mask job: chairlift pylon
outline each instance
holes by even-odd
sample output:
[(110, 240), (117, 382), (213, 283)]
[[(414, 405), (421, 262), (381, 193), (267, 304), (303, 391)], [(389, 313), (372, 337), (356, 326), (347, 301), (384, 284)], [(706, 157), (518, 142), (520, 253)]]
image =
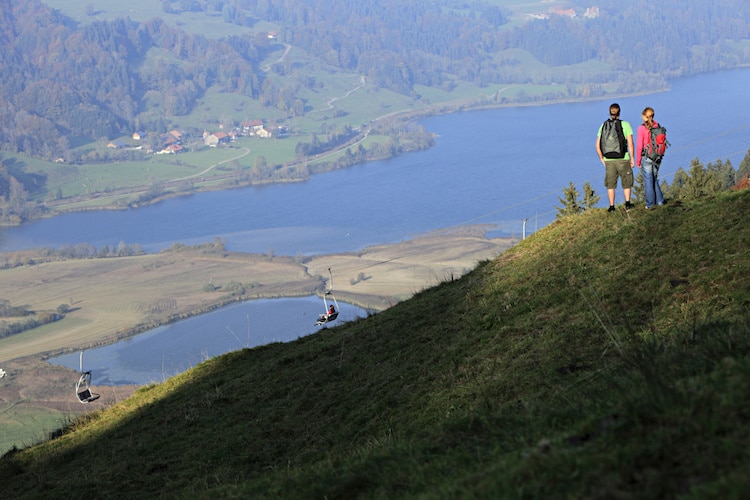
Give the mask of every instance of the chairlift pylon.
[[(328, 268), (329, 276), (329, 282), (328, 287), (323, 295), (324, 307), (325, 312), (319, 315), (315, 325), (318, 326), (334, 321), (337, 317), (339, 313), (339, 306), (333, 293), (332, 272), (330, 268)], [(332, 298), (332, 302), (329, 306), (328, 297)]]
[(80, 376), (75, 386), (75, 390), (78, 401), (83, 404), (86, 404), (96, 400), (101, 396), (98, 394), (92, 393), (90, 386), (91, 380), (91, 370), (83, 372), (82, 359), (83, 351), (81, 351), (79, 360)]

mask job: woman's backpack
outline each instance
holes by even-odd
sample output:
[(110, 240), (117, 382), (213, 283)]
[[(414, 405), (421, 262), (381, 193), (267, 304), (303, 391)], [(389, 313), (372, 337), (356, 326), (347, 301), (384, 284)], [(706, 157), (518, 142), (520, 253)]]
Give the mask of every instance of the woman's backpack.
[(670, 145), (666, 137), (666, 128), (657, 124), (652, 128), (650, 130), (650, 140), (645, 145), (642, 152), (642, 156), (647, 158), (656, 163), (661, 162), (666, 150)]

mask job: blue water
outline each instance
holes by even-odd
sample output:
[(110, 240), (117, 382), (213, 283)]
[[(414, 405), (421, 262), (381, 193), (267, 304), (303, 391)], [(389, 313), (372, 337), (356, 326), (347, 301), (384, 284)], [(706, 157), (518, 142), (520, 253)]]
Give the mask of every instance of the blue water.
[[(69, 214), (10, 228), (0, 228), (0, 252), (35, 247), (57, 247), (86, 242), (98, 247), (122, 243), (139, 244), (148, 251), (157, 251), (178, 242), (192, 244), (224, 238), (230, 250), (295, 256), (358, 250), (369, 245), (399, 241), (427, 231), (471, 223), (495, 225), (494, 235), (520, 235), (524, 218), (530, 233), (554, 220), (562, 189), (572, 182), (580, 188), (587, 180), (604, 199), (603, 169), (594, 152), (596, 129), (607, 116), (610, 100), (589, 102), (508, 108), (468, 112), (430, 118), (421, 122), (427, 129), (438, 134), (437, 145), (427, 150), (313, 176), (310, 181), (190, 195), (137, 209)], [(618, 99), (625, 118), (634, 126), (640, 122), (640, 111), (647, 105), (656, 109), (656, 119), (667, 127), (671, 146), (660, 174), (669, 181), (679, 166), (687, 170), (693, 157), (705, 162), (728, 159), (737, 167), (750, 146), (750, 92), (750, 67), (679, 79), (668, 92)]]
[[(224, 238), (230, 250), (293, 256), (355, 251), (370, 245), (400, 241), (431, 230), (467, 224), (493, 224), (491, 235), (520, 235), (526, 218), (528, 235), (554, 220), (562, 189), (572, 182), (579, 188), (588, 181), (604, 200), (603, 169), (594, 150), (596, 130), (608, 114), (610, 100), (509, 108), (459, 113), (426, 119), (421, 124), (438, 135), (436, 146), (427, 150), (318, 175), (303, 183), (252, 187), (229, 191), (194, 194), (138, 209), (70, 214), (11, 228), (0, 228), (0, 252), (33, 247), (56, 247), (84, 242), (97, 246), (139, 243), (146, 251), (157, 251), (178, 242), (192, 244)], [(274, 340), (291, 340), (316, 331), (313, 318), (323, 309), (319, 298), (254, 301), (170, 325), (85, 354), (85, 369), (93, 369), (99, 383), (145, 383), (162, 380), (216, 354), (246, 346), (247, 321), (253, 345)], [(676, 80), (669, 92), (618, 99), (623, 115), (635, 128), (645, 105), (656, 109), (656, 119), (666, 126), (671, 144), (659, 174), (669, 181), (680, 166), (687, 171), (693, 158), (706, 162), (730, 160), (736, 169), (750, 147), (750, 92), (750, 67)], [(78, 370), (78, 353), (52, 360)], [(365, 313), (342, 303), (342, 321)], [(623, 201), (618, 187), (618, 203)]]
[[(326, 326), (315, 326), (317, 315), (324, 310), (321, 299), (314, 297), (300, 298), (264, 299), (235, 304), (169, 325), (163, 326), (113, 344), (85, 351), (83, 358), (83, 369), (92, 371), (92, 383), (99, 385), (113, 385), (158, 383), (212, 357), (242, 348), (259, 346), (271, 343), (292, 341), (318, 331)], [(367, 312), (359, 307), (339, 302), (340, 315), (330, 326), (367, 316)], [(51, 363), (79, 370), (81, 362), (80, 353), (75, 352), (50, 359)]]

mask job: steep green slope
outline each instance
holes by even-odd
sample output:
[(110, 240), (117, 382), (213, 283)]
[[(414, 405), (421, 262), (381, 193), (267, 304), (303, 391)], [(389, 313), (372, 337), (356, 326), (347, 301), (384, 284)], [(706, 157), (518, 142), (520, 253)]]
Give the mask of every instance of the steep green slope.
[(211, 360), (160, 385), (145, 388), (123, 403), (71, 425), (54, 440), (9, 454), (0, 461), (0, 494), (2, 498), (208, 496), (310, 498), (393, 497), (612, 497), (737, 496), (750, 486), (745, 473), (750, 463), (747, 447), (750, 424), (750, 274), (750, 190), (658, 209), (610, 214), (600, 210), (560, 220), (459, 280), (434, 287), (382, 313), (290, 343), (234, 352)]

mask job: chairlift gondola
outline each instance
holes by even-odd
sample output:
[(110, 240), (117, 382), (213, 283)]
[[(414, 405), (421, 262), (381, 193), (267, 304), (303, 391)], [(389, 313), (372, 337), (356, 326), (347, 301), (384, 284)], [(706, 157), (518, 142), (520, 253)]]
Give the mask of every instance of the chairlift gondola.
[[(339, 307), (337, 302), (333, 293), (332, 276), (331, 268), (328, 269), (329, 275), (329, 283), (328, 288), (323, 295), (324, 307), (325, 312), (319, 315), (315, 325), (318, 326), (326, 324), (335, 320), (339, 313)], [(329, 305), (328, 298), (329, 296), (332, 301)]]
[(81, 373), (75, 388), (76, 396), (80, 403), (85, 404), (89, 403), (98, 399), (101, 396), (92, 392), (90, 387), (91, 381), (91, 370), (83, 372), (82, 359), (83, 351), (81, 351), (79, 364)]

